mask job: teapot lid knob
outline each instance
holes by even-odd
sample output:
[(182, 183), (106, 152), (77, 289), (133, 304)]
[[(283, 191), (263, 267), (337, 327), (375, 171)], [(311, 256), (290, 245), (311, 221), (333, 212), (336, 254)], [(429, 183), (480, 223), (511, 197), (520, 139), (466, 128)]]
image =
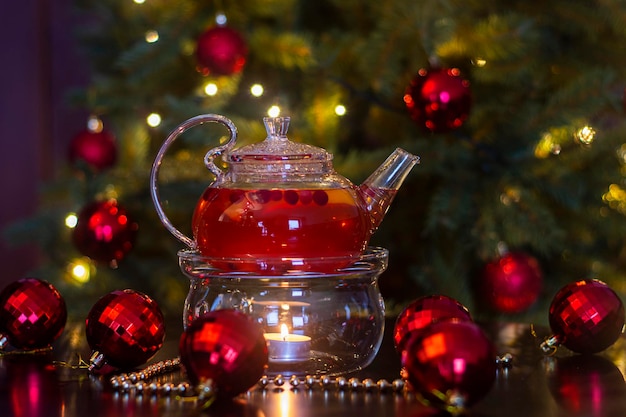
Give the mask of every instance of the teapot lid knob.
[(286, 138), (289, 126), (290, 121), (290, 117), (264, 117), (263, 120), (267, 134), (269, 138)]

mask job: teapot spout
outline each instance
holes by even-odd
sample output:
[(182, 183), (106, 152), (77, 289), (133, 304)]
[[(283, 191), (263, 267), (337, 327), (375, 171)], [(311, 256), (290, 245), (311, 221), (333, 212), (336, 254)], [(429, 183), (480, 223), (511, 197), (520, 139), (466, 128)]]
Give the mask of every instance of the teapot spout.
[(396, 195), (398, 190), (413, 167), (420, 162), (419, 157), (408, 152), (398, 147), (359, 187), (359, 191), (366, 204), (366, 208), (370, 216), (371, 222), (370, 236), (375, 232), (382, 221)]

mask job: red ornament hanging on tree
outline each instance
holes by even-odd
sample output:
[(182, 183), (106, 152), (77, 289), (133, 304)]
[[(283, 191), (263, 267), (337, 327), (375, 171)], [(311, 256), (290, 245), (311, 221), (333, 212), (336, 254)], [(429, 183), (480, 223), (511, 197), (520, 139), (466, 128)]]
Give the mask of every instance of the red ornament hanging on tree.
[(453, 319), (458, 319), (464, 321), (470, 321), (472, 320), (468, 309), (455, 299), (444, 295), (431, 295), (418, 298), (412, 302), (401, 312), (396, 321), (393, 334), (396, 351), (401, 354), (405, 347), (406, 343), (413, 333), (421, 330), (429, 325), (442, 320)]
[(216, 398), (229, 399), (248, 390), (262, 377), (268, 362), (268, 349), (262, 328), (248, 316), (234, 310), (223, 309), (210, 312), (195, 319), (183, 333), (180, 340), (180, 356), (181, 362), (192, 385), (210, 390), (212, 395)]
[(431, 324), (418, 332), (414, 332), (408, 341), (402, 355), (402, 364), (405, 368), (413, 390), (420, 395), (425, 403), (437, 407), (443, 408), (455, 415), (483, 398), (490, 390), (495, 380), (496, 372), (495, 347), (478, 326), (472, 322), (452, 319)]
[(126, 369), (131, 369), (143, 364), (156, 354), (163, 344), (165, 336), (164, 317), (157, 303), (146, 295), (137, 291), (128, 289), (114, 291), (100, 298), (93, 306), (88, 314), (86, 321), (86, 335), (88, 343), (93, 352), (89, 371), (110, 370), (105, 365), (113, 368)]
[(463, 78), (459, 70), (455, 68), (442, 68), (440, 69), (420, 69), (417, 74), (411, 81), (404, 94), (404, 102), (411, 118), (421, 127), (436, 134), (454, 130), (462, 126), (469, 114), (471, 103), (471, 94), (469, 81)]
[(97, 119), (91, 119), (89, 122), (90, 127), (74, 136), (69, 145), (69, 159), (71, 164), (77, 166), (81, 163), (87, 164), (88, 167), (97, 172), (102, 171), (113, 166), (116, 162), (117, 158), (117, 146), (115, 136), (107, 130), (103, 130), (101, 122)]
[(489, 308), (504, 313), (519, 313), (527, 310), (537, 299), (541, 293), (543, 282), (543, 275), (538, 262), (534, 257), (522, 252), (508, 252), (499, 258), (486, 264), (483, 270), (478, 287), (479, 291), (478, 295)]
[(60, 336), (65, 326), (67, 318), (67, 313), (65, 301), (56, 288), (46, 281), (33, 278), (25, 278), (11, 283), (0, 292), (0, 351), (8, 345), (18, 349), (30, 350), (47, 347)]
[(241, 72), (246, 62), (248, 50), (246, 43), (240, 34), (232, 28), (223, 25), (210, 28), (200, 35), (197, 42), (196, 52), (196, 56), (200, 72), (206, 75), (210, 74), (217, 75), (230, 75)]
[(593, 354), (604, 350), (617, 341), (621, 334), (625, 321), (625, 313), (624, 306), (620, 298), (607, 284), (595, 279), (589, 279), (570, 283), (559, 290), (553, 299), (549, 309), (549, 322), (553, 335), (544, 341), (541, 345), (542, 350), (547, 353), (553, 352), (559, 345), (563, 345), (572, 351), (583, 354)]
[(115, 263), (123, 259), (133, 247), (138, 229), (138, 224), (131, 219), (124, 208), (119, 205), (115, 199), (92, 203), (83, 208), (78, 215), (77, 223), (73, 230), (72, 237), (76, 248), (84, 255), (96, 261), (107, 263)]

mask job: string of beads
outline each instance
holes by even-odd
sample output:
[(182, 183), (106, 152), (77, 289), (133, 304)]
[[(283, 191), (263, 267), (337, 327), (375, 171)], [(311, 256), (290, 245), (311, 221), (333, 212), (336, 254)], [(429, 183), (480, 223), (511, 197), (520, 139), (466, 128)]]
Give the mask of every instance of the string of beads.
[[(405, 381), (399, 378), (392, 381), (382, 379), (375, 381), (369, 378), (365, 379), (323, 376), (306, 376), (302, 378), (295, 375), (287, 378), (281, 375), (273, 377), (264, 376), (259, 380), (257, 387), (264, 390), (275, 388), (279, 389), (285, 386), (295, 389), (304, 388), (311, 390), (315, 389), (351, 391), (359, 391), (389, 393), (403, 393), (406, 387)], [(119, 392), (132, 392), (138, 395), (165, 395), (192, 396), (198, 394), (198, 389), (194, 389), (188, 382), (157, 382), (152, 379), (175, 371), (180, 368), (180, 358), (173, 359), (157, 362), (140, 371), (111, 376), (109, 381), (113, 389)], [(202, 391), (204, 387), (198, 387)]]
[[(199, 395), (200, 397), (210, 395), (211, 388), (203, 385), (194, 388), (186, 381), (176, 383), (172, 382), (158, 382), (153, 380), (160, 376), (174, 372), (181, 367), (180, 357), (162, 361), (150, 365), (140, 371), (111, 376), (109, 381), (113, 389), (119, 392), (134, 393), (138, 395), (159, 395), (192, 396)], [(401, 371), (402, 378), (391, 381), (385, 379), (375, 380), (368, 378), (364, 379), (326, 376), (314, 376), (308, 375), (303, 378), (293, 375), (289, 378), (279, 375), (273, 377), (263, 376), (257, 384), (258, 388), (265, 390), (273, 388), (280, 389), (287, 384), (292, 389), (305, 388), (311, 390), (315, 389), (349, 391), (358, 392), (403, 393), (407, 390), (406, 375)], [(513, 357), (508, 353), (496, 358), (497, 365), (503, 368), (511, 368)]]

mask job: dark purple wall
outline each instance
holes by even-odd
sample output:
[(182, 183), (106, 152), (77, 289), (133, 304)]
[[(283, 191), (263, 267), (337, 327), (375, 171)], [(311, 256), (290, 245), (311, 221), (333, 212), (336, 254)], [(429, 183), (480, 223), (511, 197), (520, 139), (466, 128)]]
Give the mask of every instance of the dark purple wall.
[[(81, 60), (73, 36), (74, 17), (70, 0), (43, 1), (39, 0), (24, 0), (3, 3), (0, 30), (0, 144), (0, 229), (33, 213), (37, 208), (38, 188), (43, 181), (53, 178), (60, 166), (64, 163), (67, 144), (74, 133), (84, 126), (86, 114), (82, 110), (72, 109), (66, 104), (65, 96), (68, 88), (86, 84), (87, 65)], [(37, 257), (35, 249), (26, 247), (15, 248), (0, 237), (0, 286), (22, 277), (35, 266)]]

